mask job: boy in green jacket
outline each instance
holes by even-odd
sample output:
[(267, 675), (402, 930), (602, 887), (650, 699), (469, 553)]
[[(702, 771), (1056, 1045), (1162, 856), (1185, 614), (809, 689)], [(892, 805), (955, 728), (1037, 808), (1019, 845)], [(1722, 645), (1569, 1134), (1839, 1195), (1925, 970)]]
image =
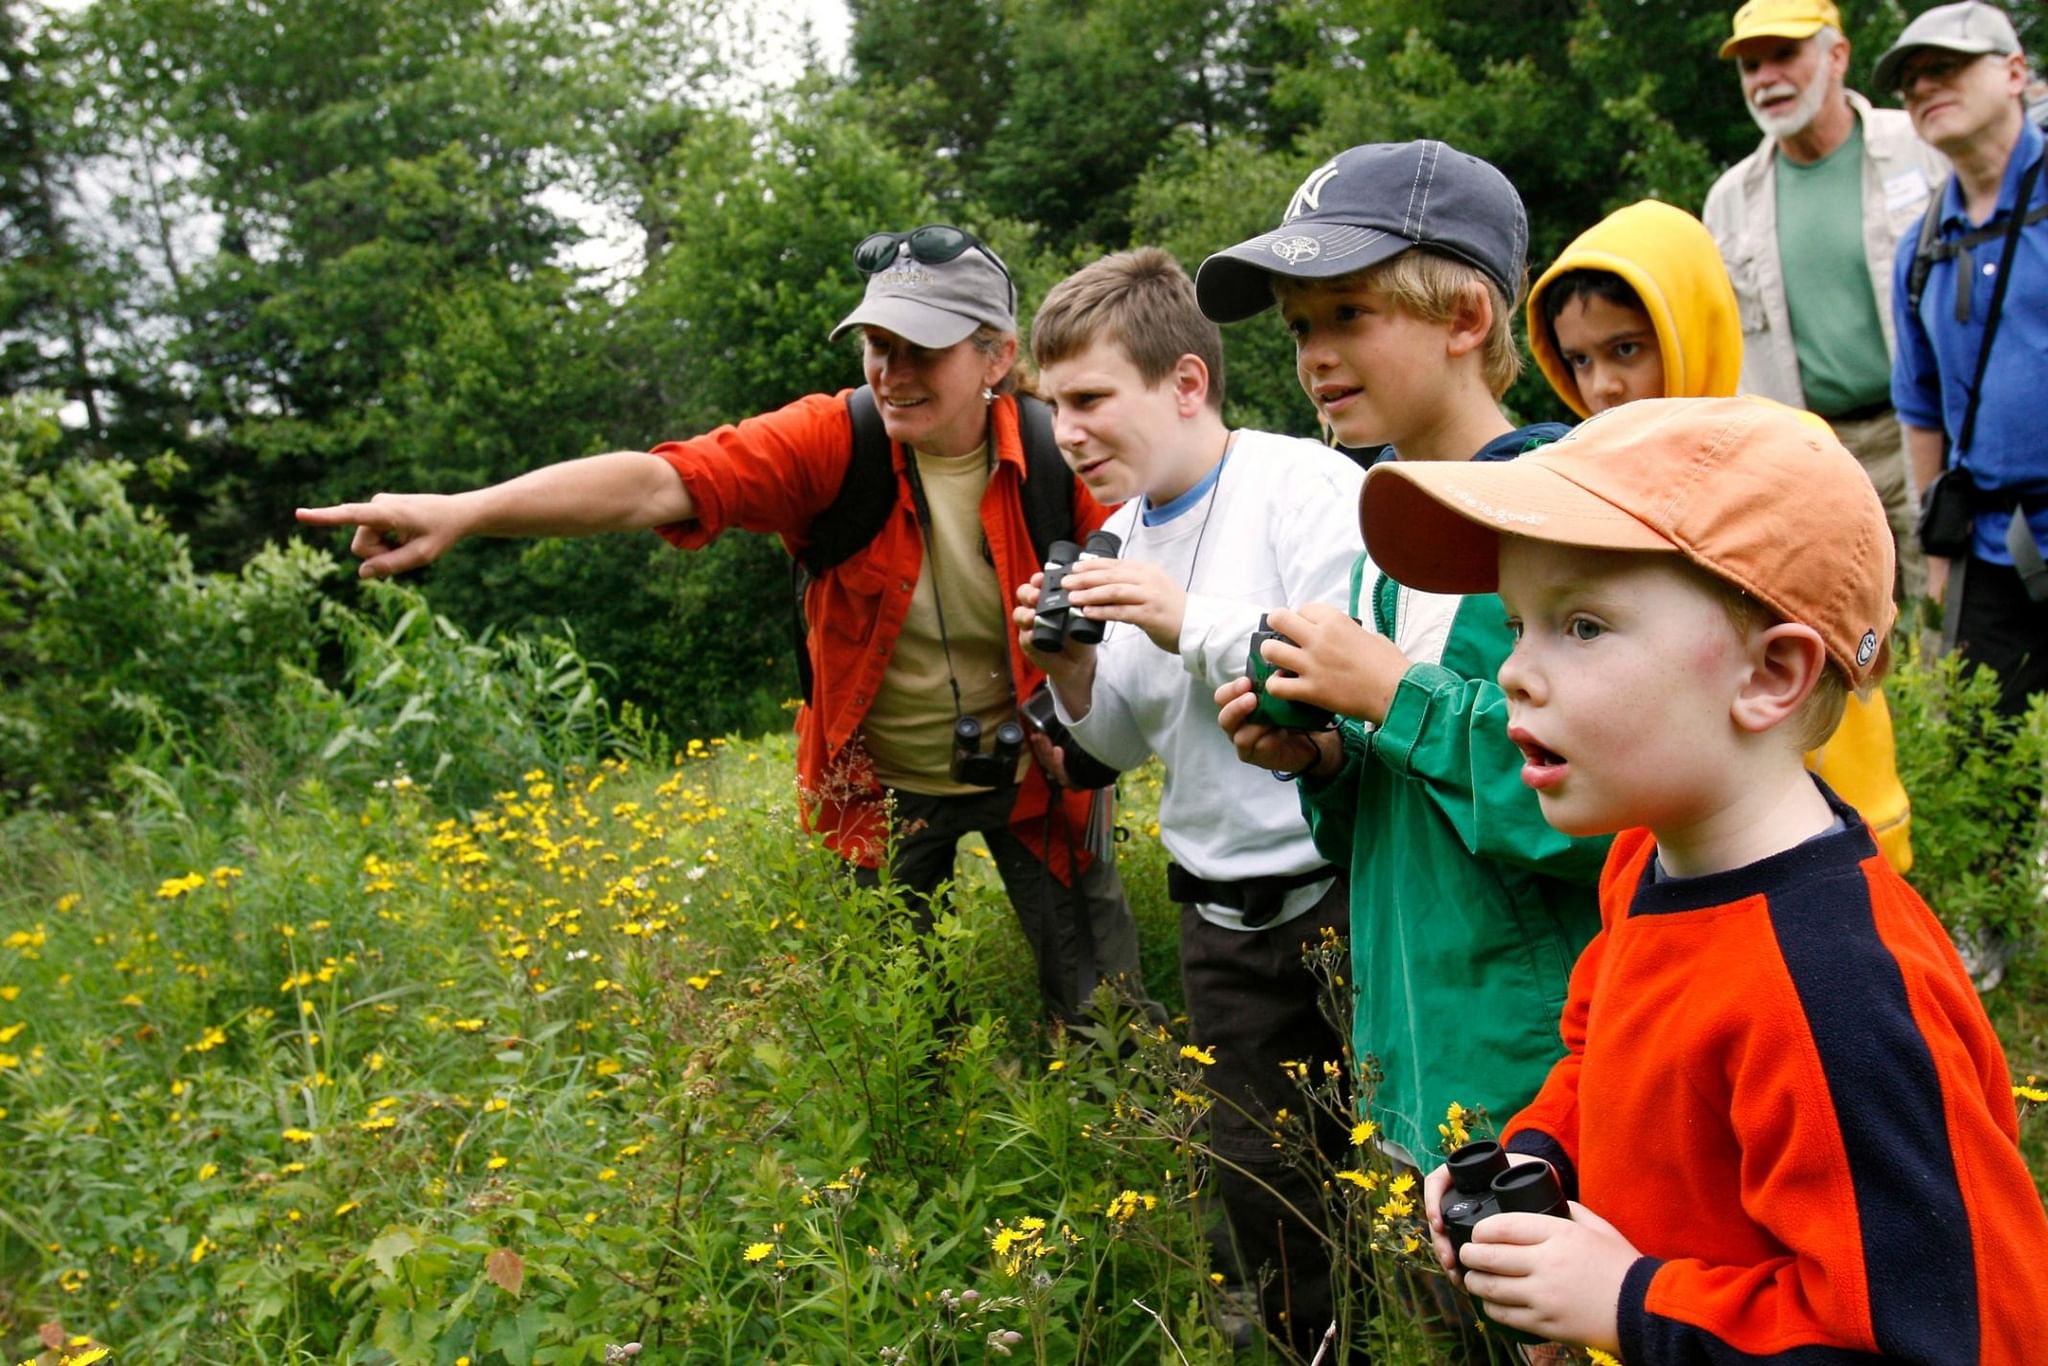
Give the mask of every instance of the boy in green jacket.
[[(1267, 661), (1297, 676), (1269, 679), (1270, 693), (1336, 711), (1342, 724), (1322, 732), (1278, 729), (1249, 719), (1257, 700), (1243, 679), (1219, 689), (1220, 720), (1244, 760), (1298, 778), (1316, 846), (1350, 876), (1355, 1048), (1381, 1072), (1369, 1106), (1392, 1158), (1425, 1171), (1437, 1165), (1437, 1124), (1454, 1101), (1504, 1120), (1532, 1099), (1559, 1052), (1557, 1028), (1572, 963), (1599, 926), (1594, 890), (1608, 840), (1567, 838), (1550, 827), (1520, 776), (1525, 758), (1507, 736), (1505, 700), (1494, 676), (1513, 644), (1498, 596), (1413, 593), (1375, 571), (1369, 544), (1354, 574), (1352, 616), (1316, 603), (1269, 615), (1288, 640), (1265, 645)], [(1505, 460), (1564, 434), (1557, 423), (1515, 429), (1498, 404), (1520, 367), (1509, 323), (1526, 266), (1527, 223), (1517, 192), (1494, 167), (1436, 141), (1353, 147), (1310, 175), (1278, 228), (1207, 259), (1197, 278), (1201, 307), (1221, 323), (1252, 317), (1276, 301), (1297, 345), (1298, 379), (1342, 445), (1391, 445), (1398, 460)]]

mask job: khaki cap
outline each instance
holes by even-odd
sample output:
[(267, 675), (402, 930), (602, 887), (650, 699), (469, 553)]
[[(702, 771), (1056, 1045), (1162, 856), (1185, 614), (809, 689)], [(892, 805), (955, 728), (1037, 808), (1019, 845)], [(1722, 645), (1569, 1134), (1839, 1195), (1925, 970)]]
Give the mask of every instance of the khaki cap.
[(1861, 687), (1888, 668), (1895, 552), (1882, 504), (1862, 467), (1819, 418), (1768, 399), (1641, 399), (1597, 415), (1551, 446), (1507, 462), (1385, 462), (1371, 469), (1361, 494), (1361, 523), (1369, 557), (1396, 580), (1425, 591), (1466, 594), (1497, 591), (1500, 534), (1597, 549), (1678, 553), (1763, 603), (1780, 618), (1813, 628), (1852, 684)]
[(1750, 0), (1737, 10), (1733, 18), (1732, 35), (1720, 46), (1719, 55), (1725, 59), (1733, 56), (1736, 46), (1751, 38), (1770, 37), (1804, 40), (1826, 27), (1842, 30), (1842, 21), (1836, 5), (1829, 0)]
[(1874, 87), (1881, 91), (1897, 90), (1900, 70), (1911, 53), (1921, 48), (1936, 48), (1973, 56), (1992, 54), (2007, 55), (2021, 51), (2018, 35), (2010, 19), (2001, 11), (1990, 5), (1967, 0), (1930, 9), (1917, 16), (1879, 59), (1874, 69)]

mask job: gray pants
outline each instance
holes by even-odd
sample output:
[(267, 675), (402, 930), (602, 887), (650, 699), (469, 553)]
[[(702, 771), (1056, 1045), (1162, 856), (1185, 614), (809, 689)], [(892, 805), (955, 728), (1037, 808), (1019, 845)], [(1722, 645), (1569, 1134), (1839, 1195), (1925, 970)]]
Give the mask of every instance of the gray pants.
[[(1073, 834), (1077, 845), (1096, 854), (1071, 887), (1060, 882), (1009, 825), (1014, 788), (939, 797), (891, 789), (895, 830), (887, 876), (912, 910), (919, 933), (929, 932), (935, 917), (930, 898), (954, 873), (957, 841), (974, 832), (984, 838), (1035, 961), (1039, 985), (1049, 1013), (1061, 1021), (1082, 1018), (1099, 981), (1120, 979), (1127, 995), (1163, 1021), (1165, 1012), (1146, 996), (1140, 971), (1137, 928), (1115, 865), (1108, 829), (1111, 794), (1097, 793), (1090, 830)], [(862, 886), (879, 886), (884, 872), (861, 867), (854, 875)], [(1057, 813), (1051, 837), (1062, 839)]]
[(1839, 440), (1863, 466), (1881, 500), (1894, 538), (1896, 567), (1895, 600), (1908, 604), (1926, 596), (1925, 560), (1917, 537), (1917, 497), (1909, 482), (1903, 429), (1894, 413), (1888, 412), (1858, 421), (1831, 422)]

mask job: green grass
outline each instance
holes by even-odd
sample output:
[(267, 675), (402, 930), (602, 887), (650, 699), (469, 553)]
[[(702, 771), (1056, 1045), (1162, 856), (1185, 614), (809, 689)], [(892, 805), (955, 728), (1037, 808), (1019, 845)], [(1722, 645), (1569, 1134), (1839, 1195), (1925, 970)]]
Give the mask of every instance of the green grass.
[[(903, 937), (897, 907), (855, 891), (794, 826), (787, 740), (694, 744), (671, 768), (527, 773), (466, 819), (404, 779), (352, 797), (309, 784), (207, 831), (181, 822), (17, 816), (0, 876), (0, 1356), (29, 1357), (44, 1324), (129, 1362), (595, 1362), (631, 1341), (657, 1362), (983, 1361), (1194, 1363), (1228, 1360), (1209, 1327), (1195, 1107), (1200, 1063), (1127, 1022), (1052, 1038), (1039, 1026), (1028, 955), (981, 855), (965, 851), (959, 910), (924, 948)], [(1151, 771), (1127, 779), (1123, 855), (1156, 996), (1178, 1000)], [(1361, 1151), (1371, 1191), (1335, 1182), (1339, 1238), (1353, 1279), (1384, 1276), (1413, 1220)], [(2017, 1072), (2048, 1072), (2048, 981), (2028, 963), (1989, 1001)], [(1383, 1362), (1432, 1360), (1403, 1323), (1355, 1325)], [(973, 1005), (965, 1024), (944, 1025), (950, 990)], [(2048, 1157), (2027, 1135), (2037, 1179)]]

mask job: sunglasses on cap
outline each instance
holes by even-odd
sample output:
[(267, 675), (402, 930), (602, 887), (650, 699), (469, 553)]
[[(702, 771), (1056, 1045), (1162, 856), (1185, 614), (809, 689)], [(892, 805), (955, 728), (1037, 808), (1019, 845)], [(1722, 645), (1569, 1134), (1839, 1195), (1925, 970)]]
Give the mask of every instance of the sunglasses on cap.
[(863, 275), (871, 276), (889, 268), (906, 246), (913, 259), (926, 265), (938, 265), (953, 261), (970, 249), (977, 250), (994, 264), (1014, 292), (1014, 282), (1006, 265), (994, 251), (972, 234), (960, 228), (944, 224), (930, 224), (905, 232), (878, 231), (863, 239), (854, 250), (854, 262)]

